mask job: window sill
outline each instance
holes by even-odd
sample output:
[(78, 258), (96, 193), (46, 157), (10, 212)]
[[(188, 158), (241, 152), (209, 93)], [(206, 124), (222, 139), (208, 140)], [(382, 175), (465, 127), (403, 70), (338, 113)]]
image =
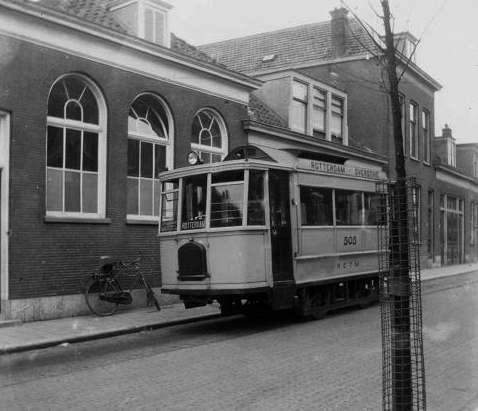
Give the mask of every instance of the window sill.
[(159, 222), (156, 220), (145, 220), (141, 219), (127, 218), (126, 223), (128, 225), (147, 225), (158, 226)]
[(55, 223), (78, 224), (111, 224), (111, 218), (93, 218), (71, 217), (49, 216), (44, 216), (44, 223)]

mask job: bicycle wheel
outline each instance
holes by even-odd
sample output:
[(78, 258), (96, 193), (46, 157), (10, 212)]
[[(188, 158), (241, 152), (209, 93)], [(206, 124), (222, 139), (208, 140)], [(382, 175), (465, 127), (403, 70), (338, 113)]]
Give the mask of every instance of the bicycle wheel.
[(88, 282), (85, 288), (85, 296), (86, 304), (93, 313), (99, 316), (108, 316), (114, 314), (118, 308), (118, 303), (110, 302), (104, 299), (105, 296), (116, 294), (121, 292), (121, 288), (116, 280), (112, 279), (107, 280), (101, 279), (91, 278)]

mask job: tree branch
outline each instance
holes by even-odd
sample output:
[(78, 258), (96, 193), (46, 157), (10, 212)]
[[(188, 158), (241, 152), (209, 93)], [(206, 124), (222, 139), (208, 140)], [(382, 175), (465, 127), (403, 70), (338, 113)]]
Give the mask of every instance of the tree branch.
[[(341, 0), (341, 5), (349, 11), (365, 32), (372, 41), (382, 55), (385, 51), (384, 47), (377, 41), (372, 32), (376, 34), (380, 39), (380, 35), (371, 26), (367, 24), (348, 6), (344, 0)], [(370, 52), (373, 56), (378, 57), (378, 53), (371, 50), (361, 42), (356, 34), (351, 30), (352, 35), (358, 40), (360, 44)]]
[[(421, 40), (420, 38), (414, 45), (413, 49), (412, 51), (408, 57), (404, 67), (401, 73), (398, 77), (398, 81), (399, 83), (410, 65), (415, 54), (418, 46)], [(397, 50), (396, 51), (400, 57), (405, 57), (405, 55)]]

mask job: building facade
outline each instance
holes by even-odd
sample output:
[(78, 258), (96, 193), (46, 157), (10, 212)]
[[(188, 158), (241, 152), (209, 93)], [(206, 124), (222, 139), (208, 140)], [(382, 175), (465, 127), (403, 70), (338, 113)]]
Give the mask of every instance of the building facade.
[[(199, 46), (198, 48), (232, 69), (262, 80), (266, 83), (254, 93), (270, 105), (288, 125), (291, 129), (302, 132), (310, 138), (329, 141), (334, 144), (354, 146), (385, 156), (388, 160), (387, 175), (393, 179), (395, 175), (395, 150), (393, 138), (390, 98), (387, 89), (385, 68), (379, 60), (381, 53), (369, 35), (355, 19), (349, 18), (347, 10), (342, 8), (331, 11), (331, 20)], [(441, 89), (441, 85), (418, 66), (413, 52), (417, 41), (410, 33), (396, 33), (398, 67), (400, 78), (399, 88), (401, 101), (403, 141), (407, 175), (415, 177), (420, 188), (417, 194), (420, 206), (419, 221), (421, 267), (426, 267), (477, 260), (476, 249), (465, 246), (471, 235), (463, 225), (459, 234), (453, 234), (445, 228), (448, 217), (441, 217), (441, 213), (450, 214), (450, 228), (455, 220), (469, 221), (472, 215), (468, 191), (471, 181), (462, 176), (454, 163), (450, 172), (457, 172), (463, 192), (453, 194), (447, 185), (449, 171), (434, 161), (442, 149), (434, 137), (434, 93)], [(451, 208), (456, 198), (456, 206), (452, 211), (439, 205), (446, 203), (448, 197)], [(456, 256), (455, 237), (461, 238), (460, 250)], [(449, 246), (442, 246), (449, 232), (452, 237), (448, 240)], [(461, 212), (459, 199), (463, 200), (463, 208)]]
[(167, 21), (168, 5), (161, 1), (106, 2), (91, 0), (80, 3), (43, 0), (39, 2), (5, 1), (0, 3), (0, 99), (1, 183), (1, 318), (31, 320), (78, 314), (86, 310), (82, 295), (82, 279), (99, 265), (101, 256), (126, 259), (142, 256), (141, 266), (156, 288), (161, 284), (157, 232), (159, 184), (157, 177), (161, 171), (186, 164), (187, 153), (193, 148), (201, 152), (204, 162), (220, 159), (233, 147), (245, 144), (247, 136), (240, 122), (246, 118), (250, 91), (258, 87), (258, 81), (226, 69), (169, 32)]
[(478, 144), (457, 144), (450, 128), (446, 124), (441, 135), (434, 139), (436, 157), (434, 161), (436, 169), (436, 177), (438, 181), (439, 197), (439, 213), (435, 220), (437, 224), (434, 234), (440, 240), (440, 258), (443, 265), (456, 264), (477, 261), (478, 251), (477, 237), (478, 229), (477, 225), (478, 211)]

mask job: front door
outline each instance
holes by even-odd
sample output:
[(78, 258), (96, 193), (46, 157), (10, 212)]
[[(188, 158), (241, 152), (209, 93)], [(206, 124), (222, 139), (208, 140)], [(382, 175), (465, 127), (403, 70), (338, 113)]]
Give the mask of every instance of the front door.
[(269, 174), (269, 191), (270, 213), (271, 241), (272, 270), (274, 283), (293, 280), (291, 231), (290, 210), (289, 181), (289, 173), (285, 171), (271, 170)]

